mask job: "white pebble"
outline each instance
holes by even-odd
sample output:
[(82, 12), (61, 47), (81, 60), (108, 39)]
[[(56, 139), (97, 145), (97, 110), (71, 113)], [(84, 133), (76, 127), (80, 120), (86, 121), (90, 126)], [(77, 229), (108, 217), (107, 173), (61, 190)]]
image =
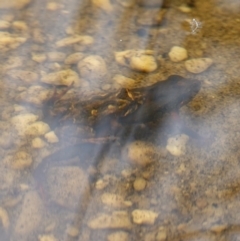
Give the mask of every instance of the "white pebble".
[(92, 0), (92, 3), (97, 7), (109, 13), (113, 11), (113, 6), (110, 0)]
[(70, 236), (73, 237), (77, 237), (79, 234), (79, 229), (77, 227), (70, 225), (72, 226), (67, 227), (66, 233)]
[(25, 111), (26, 109), (24, 106), (16, 104), (14, 104), (13, 107), (14, 107), (14, 111), (17, 112)]
[(132, 203), (128, 201), (125, 201), (123, 197), (119, 195), (110, 193), (104, 193), (103, 195), (102, 193), (101, 199), (102, 203), (111, 207), (128, 207), (132, 205)]
[(106, 77), (108, 70), (107, 71), (107, 66), (103, 58), (97, 55), (90, 55), (78, 63), (78, 69), (80, 73), (81, 77), (90, 81), (90, 82), (94, 82), (96, 80), (102, 80)]
[(101, 190), (105, 188), (109, 183), (109, 181), (107, 180), (100, 179), (96, 181), (95, 186), (95, 187), (97, 190)]
[(172, 137), (168, 139), (166, 148), (172, 155), (176, 156), (180, 156), (185, 154), (186, 150), (186, 144), (189, 139), (190, 138), (186, 135), (182, 134), (183, 135), (178, 135), (174, 137)]
[(124, 158), (125, 158), (131, 163), (135, 165), (143, 166), (143, 167), (148, 165), (151, 164), (156, 156), (156, 151), (154, 147), (148, 143), (146, 142), (140, 141), (137, 141), (133, 142), (124, 147), (123, 154)]
[(42, 53), (32, 53), (32, 60), (38, 63), (40, 63), (44, 62), (47, 58), (46, 54)]
[(63, 70), (55, 72), (50, 73), (42, 77), (41, 81), (45, 83), (51, 84), (54, 85), (61, 85), (70, 86), (73, 82), (74, 84), (74, 86), (79, 86), (81, 82), (81, 81), (77, 73), (74, 71), (70, 69), (66, 69), (68, 70)]
[(149, 55), (141, 55), (139, 56), (133, 56), (131, 59), (130, 66), (132, 69), (148, 73), (148, 72), (152, 72), (157, 69), (157, 64), (156, 60), (153, 56)]
[(169, 55), (169, 56), (171, 60), (171, 61), (175, 62), (179, 62), (183, 60), (187, 59), (188, 56), (187, 51), (186, 49), (178, 46), (173, 46), (175, 47), (172, 47), (168, 55)]
[(44, 122), (40, 121), (39, 121), (37, 122), (36, 122), (28, 126), (25, 132), (26, 135), (35, 136), (41, 136), (45, 134), (50, 131), (50, 128), (48, 124)]
[(22, 114), (12, 117), (10, 121), (15, 128), (16, 128), (19, 133), (24, 134), (25, 131), (29, 124), (33, 123), (34, 122), (38, 119), (38, 116), (30, 113), (26, 114)]
[(74, 53), (70, 55), (65, 59), (64, 63), (67, 64), (71, 65), (72, 64), (76, 64), (86, 56), (81, 52), (77, 52), (75, 53)]
[(117, 74), (119, 75), (115, 75), (113, 78), (114, 82), (120, 85), (121, 87), (126, 88), (132, 88), (136, 85), (136, 81), (133, 79)]
[(22, 21), (15, 21), (12, 23), (12, 27), (14, 30), (23, 31), (27, 31), (28, 30), (28, 26), (27, 26), (26, 22)]
[(73, 35), (75, 36), (71, 36), (60, 40), (56, 42), (56, 46), (57, 48), (62, 47), (64, 47), (75, 44), (80, 44), (84, 46), (88, 46), (93, 44), (94, 40), (91, 36), (85, 35)]
[(50, 11), (55, 11), (62, 8), (63, 7), (62, 4), (55, 2), (48, 2), (46, 6), (46, 9)]
[(47, 53), (48, 59), (49, 61), (56, 62), (60, 62), (64, 61), (65, 57), (66, 59), (66, 54), (62, 52), (49, 52)]
[(165, 241), (167, 238), (167, 231), (165, 227), (161, 226), (161, 228), (160, 226), (156, 236), (156, 241)]
[(92, 229), (130, 229), (132, 228), (132, 224), (128, 214), (126, 211), (115, 211), (110, 214), (107, 214), (103, 213), (96, 215), (98, 216), (88, 222), (88, 226)]
[(36, 149), (40, 149), (44, 147), (45, 145), (45, 143), (41, 138), (37, 137), (33, 139), (32, 142), (32, 147)]
[(16, 153), (14, 157), (12, 156), (8, 156), (4, 158), (4, 162), (9, 166), (14, 169), (18, 170), (22, 170), (26, 168), (30, 167), (33, 161), (31, 155), (24, 151), (20, 151)]
[(135, 70), (143, 72), (151, 72), (157, 69), (157, 64), (156, 60), (153, 55), (153, 51), (151, 50), (125, 50), (127, 51), (115, 52), (115, 59), (117, 62), (118, 63), (124, 66), (126, 66)]
[(141, 191), (145, 189), (147, 183), (145, 179), (140, 177), (136, 178), (133, 184), (134, 189), (137, 191)]
[(192, 73), (196, 73), (194, 74), (200, 73), (204, 71), (212, 65), (213, 61), (211, 58), (194, 58), (196, 59), (192, 59), (185, 61), (185, 67), (187, 70), (188, 71)]
[(110, 241), (128, 241), (129, 239), (129, 234), (127, 232), (121, 231), (117, 231), (119, 232), (115, 232), (108, 235), (107, 240)]
[(152, 225), (154, 224), (156, 219), (158, 216), (159, 215), (155, 212), (148, 210), (143, 210), (137, 209), (132, 212), (133, 222), (137, 224), (145, 224)]
[(50, 143), (55, 143), (59, 142), (59, 140), (54, 131), (49, 131), (51, 132), (46, 133), (44, 136), (46, 140)]
[(5, 30), (9, 28), (10, 26), (10, 22), (8, 21), (0, 20), (0, 30)]
[(35, 105), (40, 106), (42, 105), (44, 101), (48, 99), (51, 93), (52, 92), (48, 89), (42, 86), (38, 85), (34, 85), (30, 87), (27, 90), (20, 93), (17, 99), (21, 102), (22, 101), (34, 104)]
[(181, 12), (186, 13), (188, 13), (192, 11), (192, 9), (186, 5), (184, 4), (178, 7), (178, 8)]
[(16, 9), (21, 9), (28, 5), (31, 1), (31, 0), (10, 0), (6, 1), (0, 1), (0, 9), (9, 9), (11, 8)]
[(10, 224), (9, 217), (7, 212), (4, 208), (0, 207), (0, 218), (1, 222), (0, 222), (5, 230), (6, 232), (8, 229)]
[(57, 241), (57, 239), (52, 235), (39, 235), (38, 238), (39, 241)]

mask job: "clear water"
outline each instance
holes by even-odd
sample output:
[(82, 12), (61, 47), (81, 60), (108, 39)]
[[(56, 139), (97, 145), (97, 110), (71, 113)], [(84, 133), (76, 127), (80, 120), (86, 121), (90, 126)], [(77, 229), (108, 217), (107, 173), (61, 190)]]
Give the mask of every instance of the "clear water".
[[(239, 59), (240, 53), (239, 4), (238, 0), (224, 1), (217, 0), (203, 1), (144, 1), (103, 0), (19, 1), (0, 1), (0, 133), (0, 240), (79, 240), (83, 241), (98, 240), (149, 240), (239, 240), (239, 177), (240, 169), (239, 165), (240, 111), (239, 102), (240, 90)], [(174, 83), (164, 86), (154, 85), (157, 91), (147, 92), (148, 86), (168, 80), (172, 74), (184, 77), (183, 85)], [(183, 47), (188, 55), (175, 62), (170, 53), (173, 46)], [(195, 80), (202, 84), (200, 90), (195, 92), (190, 86)], [(194, 62), (189, 69), (187, 60), (206, 58), (203, 62)], [(158, 97), (151, 106), (154, 92)], [(143, 106), (145, 112), (134, 112)], [(186, 82), (189, 88), (181, 92)], [(131, 110), (134, 117), (127, 119)], [(120, 112), (115, 108), (123, 108)], [(157, 112), (159, 119), (154, 117)]]

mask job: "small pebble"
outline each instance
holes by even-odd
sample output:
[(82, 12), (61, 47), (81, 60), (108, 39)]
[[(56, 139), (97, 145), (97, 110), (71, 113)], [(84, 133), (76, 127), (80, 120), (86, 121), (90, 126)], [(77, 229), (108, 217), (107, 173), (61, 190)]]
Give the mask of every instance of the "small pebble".
[(133, 221), (134, 223), (139, 224), (145, 224), (152, 225), (154, 224), (156, 219), (158, 216), (158, 214), (154, 212), (149, 210), (145, 210), (135, 209), (132, 213)]
[(107, 66), (104, 60), (101, 56), (95, 55), (91, 55), (81, 60), (78, 64), (78, 69), (81, 76), (82, 77), (87, 80), (88, 80), (93, 83), (97, 80), (102, 80), (106, 77), (108, 70), (107, 71)]
[(32, 147), (38, 149), (39, 149), (43, 148), (46, 144), (45, 143), (41, 138), (37, 137), (33, 139), (32, 142)]
[(47, 53), (48, 59), (49, 61), (56, 62), (61, 62), (65, 60), (66, 56), (66, 54), (62, 52), (49, 52)]
[(167, 240), (167, 231), (165, 227), (159, 227), (156, 237), (156, 241), (163, 241)]
[(93, 5), (94, 5), (99, 8), (103, 10), (108, 13), (111, 13), (113, 10), (113, 6), (110, 0), (92, 0)]
[(77, 227), (73, 226), (69, 226), (67, 229), (66, 233), (70, 236), (73, 237), (77, 237), (79, 234), (79, 229)]
[(184, 4), (178, 7), (178, 8), (181, 12), (186, 13), (188, 13), (192, 11), (192, 9), (186, 5)]
[(150, 144), (146, 142), (140, 141), (136, 141), (134, 142), (133, 142), (124, 147), (123, 154), (124, 158), (125, 158), (131, 163), (135, 165), (138, 165), (143, 167), (153, 163), (156, 157), (156, 151), (154, 147)]
[(136, 81), (133, 79), (126, 77), (122, 75), (115, 75), (113, 78), (114, 82), (115, 82), (121, 86), (121, 87), (126, 88), (131, 88), (135, 86), (136, 85)]
[(74, 44), (79, 44), (83, 46), (89, 46), (93, 44), (94, 43), (94, 39), (90, 36), (86, 35), (73, 35), (75, 36), (71, 36), (60, 40), (56, 42), (56, 47), (58, 48), (62, 47), (66, 47)]
[(74, 86), (80, 86), (81, 82), (81, 81), (77, 73), (77, 72), (74, 71), (70, 69), (65, 69), (67, 70), (63, 70), (55, 72), (54, 72), (47, 74), (46, 75), (42, 77), (41, 81), (48, 84), (57, 85), (61, 85), (70, 86), (73, 82), (74, 84)]
[(166, 149), (174, 156), (180, 156), (185, 154), (186, 150), (186, 144), (189, 138), (187, 135), (181, 134), (183, 135), (178, 135), (174, 137), (172, 137), (168, 139)]
[(45, 134), (50, 131), (50, 128), (48, 124), (47, 123), (40, 121), (36, 121), (38, 122), (35, 122), (27, 127), (25, 133), (26, 135), (35, 136), (41, 136)]
[(39, 241), (58, 241), (54, 236), (50, 234), (51, 235), (39, 235), (38, 238)]
[(116, 62), (124, 66), (126, 66), (134, 70), (142, 72), (146, 72), (146, 73), (155, 71), (156, 70), (158, 66), (155, 58), (153, 55), (153, 51), (151, 50), (125, 50), (127, 51), (115, 52), (115, 58)]
[(46, 9), (50, 11), (55, 11), (62, 8), (62, 4), (60, 4), (56, 2), (48, 2), (46, 6)]
[(107, 236), (107, 241), (128, 241), (129, 239), (128, 240), (129, 234), (127, 232), (121, 231), (116, 232), (112, 233)]
[(179, 62), (183, 60), (187, 59), (188, 56), (187, 51), (186, 49), (178, 46), (173, 46), (175, 47), (172, 47), (168, 55), (170, 56), (168, 57), (172, 60), (171, 61), (175, 62)]
[(1, 220), (0, 224), (2, 224), (2, 225), (5, 230), (6, 231), (7, 231), (10, 225), (10, 223), (9, 216), (7, 212), (4, 208), (0, 207), (0, 220)]
[(37, 106), (42, 106), (43, 102), (47, 100), (49, 97), (53, 95), (53, 91), (49, 90), (49, 89), (39, 85), (32, 85), (34, 86), (30, 86), (27, 90), (20, 93), (16, 99), (20, 102), (23, 101), (23, 102), (27, 102), (33, 104)]
[(133, 184), (134, 189), (137, 191), (141, 191), (145, 189), (147, 183), (145, 179), (140, 177), (136, 178)]
[(8, 9), (12, 8), (13, 9), (21, 9), (28, 5), (31, 1), (32, 0), (9, 0), (7, 1), (3, 0), (5, 1), (0, 1), (0, 9)]
[(68, 56), (67, 57), (64, 62), (64, 63), (69, 65), (76, 64), (86, 56), (81, 52), (76, 52), (78, 53), (74, 53)]
[(110, 214), (106, 214), (102, 213), (97, 215), (98, 216), (88, 222), (88, 227), (90, 227), (92, 229), (130, 229), (132, 228), (132, 224), (128, 214), (126, 211), (115, 211)]
[(59, 140), (54, 131), (49, 131), (51, 132), (46, 133), (44, 136), (46, 140), (50, 143), (55, 143), (59, 142)]
[(47, 58), (46, 54), (42, 53), (32, 53), (32, 60), (38, 63), (40, 63), (44, 62)]
[(5, 30), (9, 28), (10, 26), (10, 22), (2, 20), (0, 20), (0, 30)]
[(28, 26), (27, 26), (26, 22), (22, 21), (15, 21), (12, 23), (12, 27), (14, 30), (23, 31), (27, 31), (28, 30)]
[(102, 193), (101, 199), (102, 203), (111, 207), (119, 208), (120, 207), (128, 207), (132, 205), (132, 203), (128, 201), (125, 201), (123, 197), (119, 195), (111, 193), (104, 193), (103, 195)]
[(102, 190), (103, 189), (107, 186), (108, 186), (109, 182), (108, 180), (98, 179), (100, 180), (97, 180), (95, 184), (95, 188), (98, 190)]
[(211, 58), (194, 58), (196, 59), (192, 59), (185, 61), (185, 67), (187, 70), (188, 71), (192, 73), (196, 73), (194, 74), (200, 73), (204, 71), (210, 67), (212, 65), (213, 61)]
[(209, 229), (213, 232), (216, 233), (220, 233), (224, 231), (228, 228), (228, 225), (224, 224), (217, 224), (213, 226)]
[(30, 167), (33, 161), (31, 155), (24, 151), (20, 151), (16, 153), (13, 159), (10, 163), (10, 166), (14, 169), (20, 170)]

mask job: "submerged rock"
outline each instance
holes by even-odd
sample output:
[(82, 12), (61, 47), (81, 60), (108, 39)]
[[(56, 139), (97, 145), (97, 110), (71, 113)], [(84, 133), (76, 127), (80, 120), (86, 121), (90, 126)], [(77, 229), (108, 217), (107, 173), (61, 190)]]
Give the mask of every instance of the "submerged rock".
[(84, 171), (80, 168), (76, 166), (69, 166), (65, 167), (54, 167), (49, 170), (47, 177), (49, 188), (49, 194), (52, 201), (60, 205), (70, 209), (73, 209), (81, 203), (83, 199), (87, 197), (90, 191), (87, 177)]
[(14, 229), (13, 236), (15, 238), (19, 237), (18, 238), (17, 240), (28, 240), (28, 238), (32, 233), (38, 229), (41, 223), (42, 218), (43, 214), (43, 207), (42, 202), (38, 194), (34, 191), (30, 191), (25, 195), (22, 206), (21, 211), (16, 221), (16, 224)]
[(98, 216), (88, 222), (88, 226), (92, 229), (131, 229), (132, 225), (132, 224), (129, 217), (127, 212), (125, 211), (116, 211), (111, 214), (103, 214), (105, 213), (98, 214)]

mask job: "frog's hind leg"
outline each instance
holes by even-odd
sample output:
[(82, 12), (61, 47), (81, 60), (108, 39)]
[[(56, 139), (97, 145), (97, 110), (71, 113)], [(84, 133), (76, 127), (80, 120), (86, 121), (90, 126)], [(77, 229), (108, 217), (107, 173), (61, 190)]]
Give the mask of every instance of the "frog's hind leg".
[(175, 112), (171, 112), (169, 116), (170, 119), (169, 120), (170, 123), (168, 127), (168, 135), (174, 135), (185, 134), (202, 146), (206, 145), (210, 145), (213, 141), (213, 138), (211, 137), (205, 137), (201, 135), (196, 131), (187, 126), (183, 121), (179, 114), (180, 113), (173, 111)]

